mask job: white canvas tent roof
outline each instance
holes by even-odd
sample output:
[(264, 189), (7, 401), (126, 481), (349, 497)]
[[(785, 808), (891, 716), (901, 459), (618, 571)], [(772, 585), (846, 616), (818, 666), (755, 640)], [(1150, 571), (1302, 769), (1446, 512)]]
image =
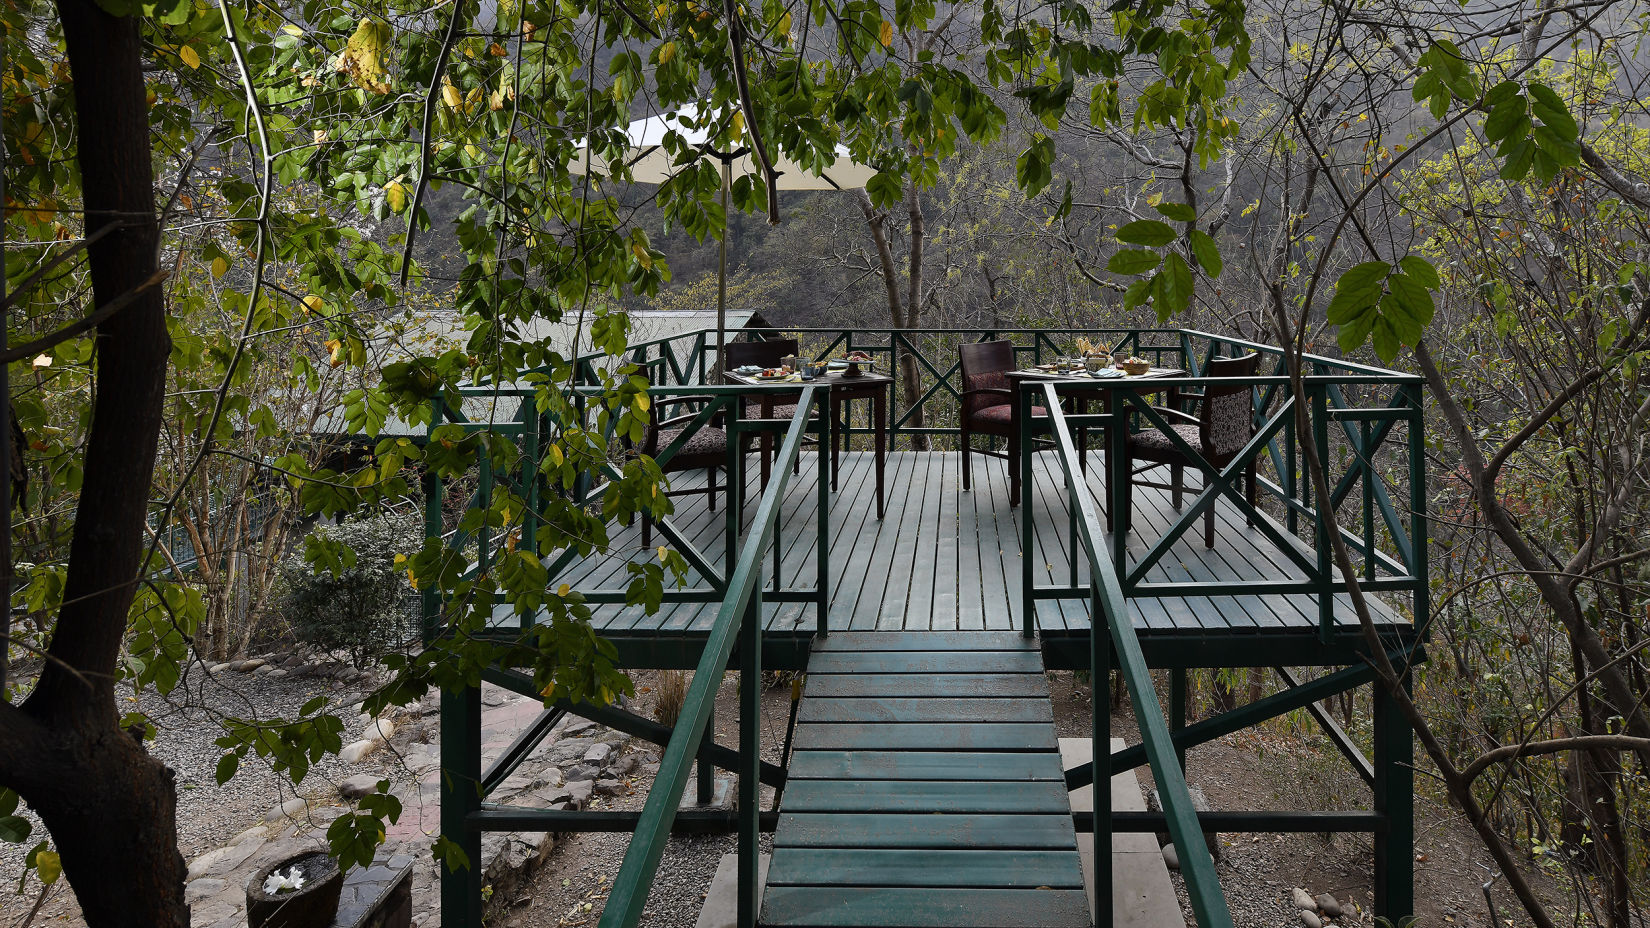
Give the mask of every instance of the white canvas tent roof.
[[(710, 131), (691, 125), (701, 120), (698, 108), (690, 103), (673, 112), (634, 121), (626, 128), (627, 149), (623, 157), (637, 183), (662, 184), (700, 159), (694, 157), (678, 165), (664, 145), (666, 135), (673, 129), (704, 156), (728, 161), (732, 177), (751, 175), (760, 179), (760, 169), (753, 155), (743, 147), (733, 151), (723, 151), (713, 146)], [(845, 147), (837, 145), (834, 163), (799, 163), (783, 150), (770, 150), (779, 190), (837, 190), (861, 188), (876, 172), (874, 168), (854, 162)], [(611, 164), (582, 144), (568, 170), (583, 176), (588, 167), (599, 173), (610, 174)], [(718, 118), (712, 124), (723, 125), (726, 120)]]

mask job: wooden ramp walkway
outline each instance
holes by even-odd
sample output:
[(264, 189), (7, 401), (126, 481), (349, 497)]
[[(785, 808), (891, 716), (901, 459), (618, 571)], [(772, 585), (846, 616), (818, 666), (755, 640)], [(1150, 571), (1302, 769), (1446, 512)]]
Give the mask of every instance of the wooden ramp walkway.
[(879, 928), (1014, 928), (1086, 928), (1092, 924), (1041, 654), (1036, 645), (1013, 632), (843, 632), (820, 641), (812, 651), (762, 909), (761, 924), (791, 928), (870, 925)]

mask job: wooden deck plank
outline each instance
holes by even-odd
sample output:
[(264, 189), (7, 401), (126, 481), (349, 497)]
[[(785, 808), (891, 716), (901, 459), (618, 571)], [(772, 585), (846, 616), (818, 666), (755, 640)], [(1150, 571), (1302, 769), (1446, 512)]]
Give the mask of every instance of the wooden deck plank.
[(825, 650), (815, 654), (809, 664), (809, 674), (849, 673), (864, 674), (961, 674), (1038, 673), (1043, 670), (1040, 655), (1034, 651), (1017, 649), (996, 651), (900, 651), (848, 652)]
[(818, 779), (879, 780), (1003, 780), (1021, 782), (1043, 780), (1064, 782), (1064, 775), (1057, 755), (1045, 752), (1007, 753), (977, 753), (954, 751), (798, 751), (793, 754), (789, 774), (790, 780)]
[(1027, 698), (1047, 696), (1048, 690), (1046, 678), (1040, 674), (1021, 674), (992, 678), (963, 674), (948, 674), (929, 677), (909, 674), (818, 674), (809, 676), (806, 689), (809, 695), (833, 697), (940, 697), (995, 696)]
[(803, 701), (798, 714), (798, 722), (935, 722), (944, 721), (967, 722), (1052, 722), (1052, 714), (1048, 700), (1033, 698), (987, 698), (971, 697), (949, 698), (914, 697), (874, 698), (839, 698)]
[(917, 651), (924, 652), (940, 649), (950, 651), (984, 650), (988, 651), (1035, 650), (1037, 646), (1034, 640), (1025, 638), (1017, 632), (992, 631), (853, 631), (833, 632), (814, 647), (815, 654), (831, 651)]
[(1047, 928), (1058, 925), (1089, 925), (1087, 894), (1081, 889), (946, 889), (924, 888), (831, 888), (782, 886), (769, 889), (765, 896), (764, 923), (807, 928), (849, 928), (856, 925), (877, 928)]
[(811, 847), (929, 849), (937, 850), (967, 848), (1075, 850), (1074, 831), (1069, 811), (1064, 815), (1031, 815), (1009, 814), (979, 815), (946, 815), (911, 813), (869, 814), (789, 813), (782, 810), (774, 836), (774, 847)]
[(794, 743), (797, 750), (957, 750), (973, 752), (992, 751), (1024, 752), (1056, 749), (1058, 745), (1051, 725), (1026, 723), (875, 723), (832, 722), (797, 724)]
[(833, 780), (808, 780), (796, 783), (784, 794), (784, 805), (787, 812), (974, 814), (1059, 814), (1063, 807), (1069, 810), (1069, 801), (1064, 784), (1052, 782), (1029, 784), (1000, 781), (924, 781), (896, 780), (868, 782)]
[[(993, 888), (1034, 888), (1045, 885), (1057, 888), (1082, 888), (1082, 874), (1078, 860), (1067, 853), (1055, 851), (928, 850), (924, 851), (895, 850), (778, 848), (773, 855), (767, 886), (810, 885)], [(1034, 882), (1052, 877), (1050, 882)]]

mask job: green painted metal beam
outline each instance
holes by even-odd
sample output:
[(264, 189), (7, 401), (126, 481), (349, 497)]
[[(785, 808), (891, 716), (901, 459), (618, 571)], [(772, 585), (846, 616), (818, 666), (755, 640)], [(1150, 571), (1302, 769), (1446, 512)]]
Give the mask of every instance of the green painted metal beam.
[(811, 410), (825, 393), (821, 387), (805, 386), (776, 461), (775, 476), (759, 502), (753, 525), (729, 579), (727, 596), (718, 612), (679, 716), (678, 729), (666, 748), (636, 830), (614, 882), (600, 924), (601, 928), (632, 928), (639, 923), (673, 821), (690, 775), (689, 770), (714, 708), (714, 698), (747, 614), (747, 608), (760, 586), (762, 551), (773, 537), (792, 462), (798, 454)]
[[(1102, 545), (1104, 536), (1092, 504), (1069, 429), (1065, 426), (1053, 384), (1044, 387), (1045, 406), (1051, 419), (1050, 427), (1062, 464), (1071, 505), (1081, 507), (1080, 534), (1088, 558), (1091, 582), (1095, 584), (1093, 599), (1102, 612), (1091, 616), (1091, 624), (1104, 621), (1134, 706), (1137, 723), (1167, 817), (1167, 827), (1180, 854), (1181, 870), (1199, 928), (1233, 928), (1233, 919), (1220, 888), (1214, 864), (1197, 819), (1186, 781), (1174, 753), (1175, 749), (1126, 607), (1121, 583)], [(1097, 751), (1107, 749), (1096, 742)]]

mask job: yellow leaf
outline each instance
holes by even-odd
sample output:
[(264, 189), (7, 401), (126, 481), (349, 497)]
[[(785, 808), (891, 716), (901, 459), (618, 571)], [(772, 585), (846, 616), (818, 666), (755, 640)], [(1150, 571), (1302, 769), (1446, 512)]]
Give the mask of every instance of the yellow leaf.
[(398, 181), (391, 181), (384, 188), (388, 205), (392, 212), (399, 214), (406, 207), (407, 189)]
[(786, 12), (778, 22), (777, 27), (780, 34), (788, 36), (791, 30), (792, 22), (792, 18), (790, 13)]
[(560, 467), (564, 461), (564, 455), (559, 445), (550, 445), (549, 454), (555, 466)]
[(444, 76), (443, 80), (442, 97), (445, 104), (451, 109), (458, 109), (462, 104), (462, 95), (450, 79)]
[(226, 258), (220, 256), (213, 259), (210, 266), (212, 275), (216, 278), (220, 278), (226, 274), (229, 268), (229, 263)]
[(657, 554), (661, 562), (665, 562), (669, 553), (669, 549), (665, 546), (662, 545), (657, 548)]
[[(312, 294), (304, 298), (303, 304), (307, 312), (316, 314), (320, 314), (324, 308), (324, 301), (317, 295)], [(335, 345), (335, 342), (328, 342), (329, 346)]]
[(329, 361), (330, 366), (334, 368), (342, 365), (345, 360), (342, 343), (336, 339), (329, 339), (324, 342), (325, 347), (329, 349), (330, 354)]
[(732, 117), (731, 124), (732, 135), (736, 138), (742, 136), (745, 122), (743, 110), (735, 112)]
[(884, 47), (891, 47), (893, 40), (893, 30), (892, 23), (884, 19), (881, 23), (879, 31), (879, 40)]
[(180, 48), (179, 52), (179, 56), (184, 63), (192, 69), (198, 69), (201, 63), (199, 55), (192, 47), (186, 45)]
[(569, 595), (571, 588), (569, 583), (562, 583), (557, 589), (557, 595), (564, 598)]
[(677, 50), (676, 46), (674, 42), (666, 42), (658, 47), (658, 60), (660, 64), (667, 64), (674, 60)]
[(60, 855), (54, 851), (42, 850), (37, 853), (35, 857), (39, 880), (45, 885), (50, 885), (56, 882), (61, 875), (61, 868)]
[(635, 405), (640, 412), (647, 412), (651, 406), (651, 399), (649, 395), (645, 393), (637, 394)]
[(382, 61), (392, 37), (392, 31), (388, 24), (375, 23), (371, 18), (363, 18), (348, 42), (344, 53), (339, 57), (338, 70), (347, 73), (357, 86), (378, 93), (387, 93), (390, 88), (383, 79), (386, 74)]
[(289, 35), (296, 37), (300, 37), (304, 35), (303, 29), (293, 24), (287, 24), (282, 26), (282, 31), (286, 32)]

